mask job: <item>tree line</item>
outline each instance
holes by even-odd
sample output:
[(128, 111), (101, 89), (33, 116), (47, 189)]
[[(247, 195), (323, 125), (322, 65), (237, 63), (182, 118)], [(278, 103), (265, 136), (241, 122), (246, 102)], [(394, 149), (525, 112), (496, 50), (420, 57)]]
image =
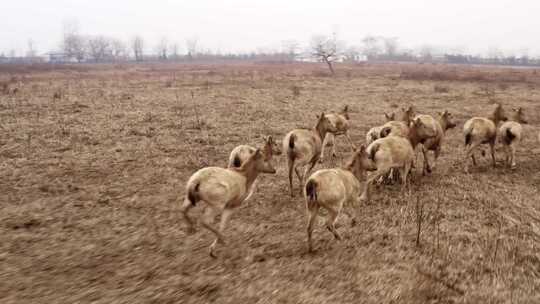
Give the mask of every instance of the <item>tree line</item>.
[[(306, 61), (318, 61), (327, 65), (331, 73), (334, 73), (333, 63), (338, 62), (347, 62), (351, 63), (363, 61), (375, 62), (380, 61), (429, 62), (437, 62), (467, 64), (535, 65), (540, 65), (540, 59), (526, 56), (504, 55), (500, 52), (487, 56), (476, 56), (443, 52), (427, 45), (422, 46), (415, 49), (408, 49), (400, 46), (398, 38), (369, 35), (365, 37), (356, 45), (347, 43), (339, 38), (336, 32), (328, 35), (316, 35), (312, 37), (307, 45), (302, 46), (297, 40), (283, 40), (280, 48), (272, 50), (261, 50), (245, 53), (232, 53), (224, 54), (205, 49), (201, 46), (197, 38), (188, 38), (183, 45), (163, 38), (151, 47), (141, 35), (136, 35), (127, 41), (104, 35), (89, 35), (81, 34), (77, 23), (65, 23), (59, 53), (62, 57), (62, 61), (94, 63), (131, 61), (141, 62), (146, 61), (239, 60), (258, 60), (283, 62)], [(35, 57), (37, 53), (33, 41), (29, 39), (26, 57)], [(2, 58), (9, 58), (0, 53), (0, 63)], [(9, 57), (15, 57), (11, 53)]]

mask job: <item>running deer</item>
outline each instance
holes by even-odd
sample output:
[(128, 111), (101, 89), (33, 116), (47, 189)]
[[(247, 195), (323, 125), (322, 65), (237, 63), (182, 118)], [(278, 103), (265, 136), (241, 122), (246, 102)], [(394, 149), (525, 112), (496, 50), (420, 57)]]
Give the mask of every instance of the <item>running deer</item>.
[[(228, 167), (230, 168), (235, 167), (239, 168), (256, 150), (256, 148), (248, 145), (239, 145), (232, 150), (229, 158)], [(272, 136), (269, 136), (264, 139), (265, 144), (262, 150), (269, 155), (276, 155), (278, 156), (282, 154), (282, 151), (279, 144), (275, 142)]]
[(474, 166), (478, 165), (474, 154), (475, 150), (482, 144), (489, 144), (492, 159), (492, 163), (494, 167), (496, 166), (495, 151), (494, 151), (497, 135), (497, 126), (499, 122), (508, 120), (506, 114), (501, 104), (496, 104), (491, 114), (488, 118), (480, 117), (474, 117), (468, 120), (464, 125), (463, 131), (465, 139), (465, 172), (468, 173), (469, 169), (468, 159), (471, 158)]
[[(293, 188), (293, 170), (295, 171), (301, 186), (304, 185), (304, 180), (316, 164), (318, 161), (321, 154), (322, 142), (328, 132), (336, 132), (337, 130), (323, 112), (320, 116), (317, 116), (317, 125), (312, 129), (296, 129), (288, 133), (283, 140), (283, 150), (286, 151), (288, 163), (288, 172), (290, 192), (291, 197), (294, 197)], [(301, 175), (299, 168), (306, 166), (304, 173)]]
[[(234, 210), (242, 204), (248, 196), (253, 183), (257, 177), (259, 173), (267, 173), (274, 174), (276, 171), (271, 162), (271, 155), (263, 154), (258, 148), (246, 161), (240, 168), (231, 168), (209, 167), (201, 169), (192, 175), (188, 181), (186, 187), (186, 193), (184, 201), (181, 207), (181, 212), (188, 226), (188, 232), (191, 233), (195, 232), (193, 220), (189, 217), (188, 213), (190, 209), (200, 202), (204, 202), (204, 209), (201, 221), (202, 226), (214, 233), (216, 238), (209, 248), (209, 252), (212, 257), (216, 257), (215, 252), (215, 248), (218, 242), (224, 244), (225, 240), (223, 233), (228, 221)], [(213, 228), (213, 222), (217, 214), (221, 214), (219, 229)]]
[[(254, 147), (247, 145), (239, 145), (233, 149), (230, 155), (228, 164), (228, 168), (239, 168), (248, 160), (250, 156), (254, 154), (257, 149)], [(269, 156), (270, 160), (274, 155), (281, 155), (282, 152), (279, 144), (274, 141), (272, 136), (267, 136), (269, 137), (264, 138), (265, 143), (262, 149), (265, 155)], [(251, 187), (248, 195), (245, 201), (249, 200), (253, 194), (256, 188), (258, 183), (258, 178), (253, 183)]]
[[(438, 114), (438, 120), (429, 115), (417, 115), (414, 119), (420, 119), (425, 125), (434, 130), (436, 135), (434, 137), (430, 138), (421, 139), (420, 141), (423, 145), (422, 146), (422, 151), (424, 159), (423, 174), (431, 173), (434, 168), (435, 168), (438, 158), (440, 155), (445, 134), (447, 130), (455, 127), (456, 125), (452, 118), (452, 114), (446, 110)], [(430, 165), (428, 155), (429, 150), (434, 152), (434, 160), (432, 165)]]
[(499, 136), (504, 148), (506, 156), (505, 160), (508, 166), (515, 170), (516, 166), (515, 155), (517, 146), (521, 142), (523, 129), (521, 124), (528, 124), (523, 109), (520, 107), (516, 109), (512, 109), (514, 114), (510, 121), (503, 123), (499, 129)]
[(392, 135), (379, 139), (375, 141), (367, 147), (365, 156), (367, 160), (363, 162), (367, 164), (369, 159), (375, 164), (367, 170), (376, 171), (367, 178), (361, 200), (366, 201), (370, 201), (370, 192), (369, 188), (372, 183), (381, 177), (390, 173), (391, 169), (398, 169), (402, 182), (402, 189), (406, 188), (408, 175), (411, 169), (414, 158), (414, 151), (413, 147), (418, 143), (420, 138), (428, 138), (436, 136), (433, 130), (427, 126), (420, 120), (417, 119), (411, 122), (409, 129), (409, 134), (408, 138)]
[[(381, 137), (381, 131), (383, 130), (384, 126), (377, 126), (372, 128), (367, 132), (366, 137), (366, 145), (370, 144)], [(395, 113), (393, 112), (389, 114), (388, 113), (384, 113), (386, 120), (386, 122), (394, 121), (395, 119)]]
[(304, 194), (308, 218), (307, 231), (307, 237), (308, 251), (312, 252), (312, 234), (314, 227), (314, 223), (318, 215), (320, 208), (326, 209), (327, 213), (326, 227), (334, 236), (338, 240), (342, 240), (335, 227), (336, 220), (345, 204), (352, 206), (358, 206), (361, 186), (360, 181), (364, 176), (366, 168), (372, 169), (374, 163), (365, 156), (366, 152), (365, 146), (362, 145), (359, 150), (355, 151), (351, 159), (347, 165), (341, 168), (327, 169), (318, 170), (308, 178), (304, 190)]
[(412, 106), (407, 107), (409, 108), (402, 108), (402, 115), (399, 121), (396, 120), (390, 121), (383, 125), (383, 129), (381, 131), (380, 137), (386, 137), (390, 135), (398, 136), (407, 138), (409, 131), (409, 127), (414, 117), (414, 110)]
[(321, 156), (319, 162), (324, 162), (325, 146), (332, 145), (332, 157), (337, 157), (336, 150), (336, 141), (335, 137), (339, 135), (344, 135), (347, 139), (353, 152), (355, 148), (349, 135), (348, 132), (350, 126), (349, 123), (350, 117), (348, 111), (348, 106), (346, 105), (340, 113), (331, 113), (325, 115), (328, 120), (332, 123), (336, 130), (335, 132), (328, 132), (325, 137), (323, 143), (322, 147)]

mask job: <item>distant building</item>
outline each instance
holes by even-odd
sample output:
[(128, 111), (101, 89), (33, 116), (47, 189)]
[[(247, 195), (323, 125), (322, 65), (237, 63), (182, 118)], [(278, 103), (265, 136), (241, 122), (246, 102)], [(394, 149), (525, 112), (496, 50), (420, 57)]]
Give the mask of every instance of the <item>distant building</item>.
[(47, 62), (50, 63), (66, 63), (71, 61), (69, 57), (64, 53), (58, 52), (51, 52), (46, 54), (47, 58), (48, 56)]
[(44, 58), (39, 56), (25, 57), (14, 57), (0, 56), (0, 64), (27, 64), (42, 63), (46, 62)]

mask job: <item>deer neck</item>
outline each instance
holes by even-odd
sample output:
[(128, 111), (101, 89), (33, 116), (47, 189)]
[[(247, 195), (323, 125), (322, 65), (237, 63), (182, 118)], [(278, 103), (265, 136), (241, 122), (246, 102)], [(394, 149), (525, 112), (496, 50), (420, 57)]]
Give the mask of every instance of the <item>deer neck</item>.
[(357, 166), (355, 166), (350, 164), (342, 168), (345, 170), (351, 172), (356, 179), (360, 181), (363, 177), (363, 170), (362, 170)]
[(259, 173), (254, 167), (253, 170), (248, 171), (245, 176), (246, 178), (246, 184), (248, 190), (252, 185), (256, 179)]
[(325, 129), (319, 122), (315, 127), (313, 131), (321, 140), (321, 142), (323, 141), (327, 133), (326, 127)]
[(418, 145), (419, 141), (419, 138), (417, 130), (413, 127), (409, 129), (409, 131), (408, 138), (413, 148), (414, 148)]
[(501, 120), (500, 121), (499, 115), (496, 114), (498, 114), (497, 111), (495, 111), (487, 118), (490, 120), (497, 126)]
[(246, 180), (246, 189), (249, 189), (254, 182), (257, 177), (259, 173), (256, 169), (255, 164), (256, 163), (250, 162), (245, 164), (240, 168), (236, 169), (237, 172), (243, 176)]
[(448, 124), (447, 120), (442, 117), (439, 117), (439, 124), (441, 125), (443, 132), (446, 132), (447, 128), (448, 128)]
[(410, 124), (410, 118), (408, 114), (406, 113), (404, 113), (401, 120), (402, 121), (408, 124)]
[(497, 119), (495, 115), (491, 115), (488, 117), (486, 117), (490, 120), (496, 125), (498, 125), (499, 121), (499, 119)]

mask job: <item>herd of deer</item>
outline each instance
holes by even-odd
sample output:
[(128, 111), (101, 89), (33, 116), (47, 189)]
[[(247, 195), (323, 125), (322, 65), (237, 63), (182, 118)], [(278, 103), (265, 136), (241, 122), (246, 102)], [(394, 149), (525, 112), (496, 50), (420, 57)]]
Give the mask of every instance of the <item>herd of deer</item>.
[[(423, 156), (423, 174), (431, 173), (441, 152), (445, 131), (456, 126), (451, 114), (447, 110), (438, 114), (438, 119), (426, 114), (416, 115), (412, 107), (402, 108), (402, 118), (395, 120), (395, 114), (385, 114), (387, 121), (384, 125), (371, 128), (366, 136), (366, 143), (356, 149), (348, 134), (349, 122), (348, 106), (339, 113), (317, 115), (317, 123), (313, 129), (295, 129), (286, 134), (282, 141), (282, 150), (270, 135), (266, 138), (264, 146), (259, 149), (246, 145), (238, 146), (232, 151), (229, 159), (228, 168), (214, 167), (206, 167), (193, 174), (187, 183), (185, 198), (181, 207), (181, 212), (188, 226), (188, 232), (194, 232), (194, 224), (187, 212), (199, 202), (206, 203), (200, 223), (216, 235), (216, 239), (210, 246), (210, 256), (215, 257), (216, 243), (224, 243), (223, 231), (234, 209), (247, 200), (253, 193), (259, 173), (276, 173), (272, 160), (273, 156), (285, 153), (287, 158), (290, 196), (294, 198), (293, 179), (293, 170), (299, 180), (301, 191), (305, 198), (308, 217), (307, 232), (308, 251), (312, 251), (312, 235), (315, 220), (321, 208), (327, 211), (326, 227), (337, 240), (341, 238), (335, 227), (336, 220), (346, 203), (354, 206), (361, 201), (370, 201), (370, 187), (373, 183), (395, 178), (399, 175), (403, 188), (408, 187), (407, 178), (415, 162), (415, 150), (420, 143)], [(512, 168), (516, 168), (515, 151), (522, 137), (522, 127), (520, 123), (527, 123), (522, 108), (513, 109), (514, 116), (509, 121), (502, 106), (498, 103), (489, 117), (473, 117), (466, 122), (463, 129), (465, 145), (465, 171), (469, 172), (469, 157), (476, 167), (475, 150), (482, 144), (489, 144), (493, 166), (496, 164), (494, 147), (498, 137), (503, 146), (506, 156), (506, 164)], [(334, 142), (332, 153), (335, 157), (335, 135), (344, 135), (348, 140), (353, 152), (349, 162), (341, 168), (321, 169), (309, 176), (313, 167), (324, 159), (324, 148), (330, 141)], [(219, 229), (212, 226), (217, 214), (221, 214)], [(430, 164), (428, 151), (434, 151), (434, 161)], [(366, 179), (362, 192), (360, 181)], [(373, 172), (366, 177), (367, 170)]]

